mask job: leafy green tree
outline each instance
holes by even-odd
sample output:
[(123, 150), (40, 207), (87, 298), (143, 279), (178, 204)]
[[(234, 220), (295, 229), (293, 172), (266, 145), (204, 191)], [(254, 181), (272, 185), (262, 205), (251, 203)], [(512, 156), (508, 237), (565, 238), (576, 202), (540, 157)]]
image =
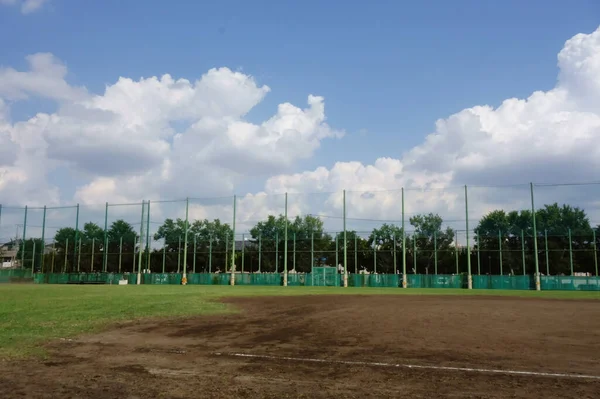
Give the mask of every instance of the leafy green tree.
[[(213, 241), (213, 246), (224, 246), (227, 240), (231, 246), (233, 233), (231, 227), (226, 223), (222, 223), (218, 218), (212, 221), (206, 220), (202, 220), (188, 221), (188, 243), (193, 241), (195, 236), (197, 244), (204, 247), (208, 246), (211, 240)], [(168, 219), (161, 225), (154, 236), (155, 240), (165, 239), (168, 250), (173, 251), (178, 251), (180, 239), (183, 244), (185, 236), (185, 220), (179, 218), (175, 220)]]
[[(546, 251), (541, 245), (546, 243), (539, 239), (547, 234), (549, 267), (551, 273), (570, 273), (570, 264), (568, 234), (571, 230), (574, 265), (575, 271), (585, 271), (587, 265), (594, 263), (591, 259), (593, 242), (591, 242), (592, 228), (584, 211), (579, 208), (555, 203), (536, 210), (536, 224), (538, 236), (538, 250)], [(484, 216), (475, 229), (477, 244), (482, 254), (494, 268), (491, 273), (499, 273), (500, 244), (498, 236), (500, 232), (501, 238), (503, 267), (507, 270), (523, 272), (522, 247), (526, 252), (526, 271), (532, 270), (533, 258), (533, 241), (532, 216), (531, 211), (527, 210), (505, 212), (501, 210), (495, 210)], [(545, 262), (545, 255), (541, 251), (538, 258), (541, 262)], [(541, 271), (547, 269), (546, 265), (541, 264)], [(521, 234), (523, 234), (525, 241), (522, 241)]]
[[(365, 246), (369, 249), (363, 251), (363, 263), (366, 269), (374, 271), (374, 263), (377, 262), (377, 272), (393, 273), (394, 269), (394, 248), (396, 252), (401, 251), (402, 245), (402, 228), (391, 224), (383, 224), (382, 226), (373, 230), (365, 242)], [(398, 267), (398, 258), (396, 258), (396, 267)], [(374, 251), (377, 251), (376, 259)]]
[[(227, 223), (222, 223), (219, 219), (211, 220), (200, 220), (188, 221), (188, 259), (187, 269), (193, 267), (195, 259), (196, 271), (208, 271), (210, 259), (213, 272), (218, 268), (223, 271), (230, 266), (225, 263), (229, 263), (228, 256), (233, 244), (233, 231)], [(177, 270), (177, 264), (181, 261), (179, 254), (183, 254), (185, 235), (185, 219), (168, 219), (161, 225), (154, 236), (154, 240), (164, 240), (166, 245), (166, 256), (167, 270)]]
[(438, 273), (451, 273), (453, 269), (449, 260), (456, 249), (453, 245), (455, 238), (455, 233), (453, 229), (448, 226), (444, 231), (442, 217), (437, 214), (430, 213), (415, 215), (408, 220), (414, 228), (412, 240), (416, 240), (417, 253), (415, 254), (413, 248), (407, 243), (407, 249), (413, 257), (417, 255), (417, 268), (423, 267), (428, 274), (433, 266), (435, 268), (435, 249), (437, 245), (438, 265)]
[[(309, 214), (303, 217), (298, 216), (292, 221), (288, 220), (288, 251), (293, 250), (294, 237), (296, 242), (296, 271), (305, 272), (310, 271), (311, 264), (320, 265), (322, 257), (328, 259), (323, 263), (331, 263), (331, 258), (335, 258), (335, 243), (329, 235), (324, 232), (323, 220)], [(266, 255), (262, 260), (262, 270), (275, 270), (275, 263), (279, 265), (280, 271), (283, 267), (283, 251), (285, 240), (285, 218), (282, 214), (277, 217), (269, 215), (265, 221), (258, 222), (250, 231), (254, 247), (250, 251), (257, 251), (257, 241), (261, 241), (261, 250)], [(288, 256), (288, 271), (293, 268), (293, 256)], [(311, 262), (310, 256), (312, 243), (316, 258)], [(276, 263), (274, 256), (280, 256)], [(276, 245), (280, 250), (276, 255)]]
[(134, 243), (138, 236), (132, 225), (125, 221), (120, 219), (112, 223), (107, 233), (109, 242), (114, 243), (120, 242), (121, 237), (124, 243)]
[(95, 223), (91, 222), (88, 222), (84, 224), (82, 232), (82, 237), (83, 241), (91, 242), (93, 240), (100, 243), (104, 242), (104, 229)]
[(64, 250), (68, 241), (69, 248), (73, 248), (76, 240), (76, 229), (69, 227), (65, 227), (58, 230), (55, 234), (54, 239), (56, 246), (57, 250)]

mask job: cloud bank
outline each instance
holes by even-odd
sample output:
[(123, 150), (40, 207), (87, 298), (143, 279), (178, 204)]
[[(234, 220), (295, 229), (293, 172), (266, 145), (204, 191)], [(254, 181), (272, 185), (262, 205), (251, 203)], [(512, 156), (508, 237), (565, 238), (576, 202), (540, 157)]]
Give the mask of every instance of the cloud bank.
[[(525, 99), (509, 98), (496, 108), (486, 105), (471, 107), (436, 122), (435, 131), (425, 137), (422, 143), (396, 158), (379, 158), (369, 165), (350, 160), (308, 171), (297, 171), (298, 161), (313, 157), (324, 140), (337, 140), (343, 145), (343, 130), (330, 127), (326, 122), (324, 97), (309, 94), (304, 108), (288, 103), (280, 104), (271, 117), (259, 123), (251, 123), (246, 116), (271, 92), (268, 86), (259, 84), (252, 76), (225, 68), (210, 69), (195, 81), (166, 75), (137, 79), (123, 77), (99, 94), (68, 84), (68, 70), (62, 62), (48, 52), (28, 56), (29, 70), (20, 71), (7, 67), (0, 69), (0, 195), (3, 203), (39, 205), (69, 203), (92, 204), (186, 197), (231, 195), (241, 178), (267, 174), (263, 189), (240, 197), (240, 220), (249, 224), (270, 212), (282, 212), (282, 193), (321, 192), (313, 196), (290, 196), (290, 214), (341, 215), (341, 191), (347, 189), (348, 215), (360, 219), (398, 219), (400, 215), (400, 188), (405, 188), (407, 214), (436, 210), (451, 218), (464, 219), (464, 185), (497, 186), (528, 182), (596, 181), (600, 160), (600, 29), (588, 34), (579, 34), (568, 40), (558, 55), (559, 74), (554, 89), (535, 92)], [(527, 186), (510, 189), (473, 189), (472, 213), (479, 215), (496, 206), (528, 207)], [(39, 113), (29, 120), (12, 121), (10, 108), (12, 103), (40, 97), (57, 103), (55, 113)], [(195, 215), (220, 217), (230, 213), (229, 204), (193, 206)], [(74, 196), (67, 196), (61, 183), (74, 176), (85, 182), (76, 188)], [(600, 208), (593, 197), (580, 198), (584, 206)], [(61, 178), (48, 179), (52, 171), (61, 171)]]

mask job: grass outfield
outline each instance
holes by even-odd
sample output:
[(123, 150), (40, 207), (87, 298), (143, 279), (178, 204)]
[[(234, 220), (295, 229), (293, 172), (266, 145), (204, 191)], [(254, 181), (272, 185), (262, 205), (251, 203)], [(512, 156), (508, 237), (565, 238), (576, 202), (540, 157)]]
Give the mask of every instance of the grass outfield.
[(179, 286), (173, 285), (127, 286), (0, 285), (0, 359), (14, 358), (45, 354), (40, 344), (48, 340), (70, 337), (75, 335), (100, 329), (111, 323), (127, 320), (154, 317), (178, 317), (235, 312), (233, 308), (221, 303), (215, 299), (231, 296), (315, 295), (340, 294), (371, 295), (491, 295), (568, 299), (600, 299), (600, 292), (566, 291), (551, 291), (541, 292), (529, 291), (426, 289), (360, 288), (298, 287), (226, 286)]

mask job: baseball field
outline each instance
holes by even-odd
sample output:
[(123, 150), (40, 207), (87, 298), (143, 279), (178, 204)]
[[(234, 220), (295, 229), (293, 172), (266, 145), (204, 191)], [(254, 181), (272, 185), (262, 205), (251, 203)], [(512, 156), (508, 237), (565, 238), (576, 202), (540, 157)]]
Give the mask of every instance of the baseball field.
[(216, 286), (102, 286), (16, 285), (0, 285), (0, 398), (361, 398), (402, 397), (418, 398), (459, 397), (494, 398), (595, 398), (600, 394), (600, 292), (579, 292), (491, 291), (296, 287)]

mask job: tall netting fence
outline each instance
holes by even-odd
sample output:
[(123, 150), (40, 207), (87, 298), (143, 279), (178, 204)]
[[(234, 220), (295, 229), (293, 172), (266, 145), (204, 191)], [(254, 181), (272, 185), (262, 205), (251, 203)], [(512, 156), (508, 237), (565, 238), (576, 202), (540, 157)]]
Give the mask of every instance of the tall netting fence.
[(535, 203), (540, 268), (542, 273), (548, 276), (574, 276), (581, 277), (598, 276), (598, 230), (600, 226), (600, 183), (590, 183), (580, 184), (535, 184), (533, 187)]
[(178, 199), (121, 204), (111, 203), (62, 207), (0, 207), (0, 228), (3, 268), (28, 270), (53, 277), (40, 278), (40, 282), (118, 282), (157, 284), (181, 284), (187, 274), (190, 284), (335, 285), (383, 287), (534, 289), (540, 275), (542, 289), (598, 289), (598, 230), (600, 223), (600, 184), (531, 184), (496, 186), (426, 186), (376, 190), (366, 186), (344, 191), (307, 193), (260, 193), (234, 197)]
[(233, 237), (234, 197), (202, 198), (189, 198), (189, 222), (190, 230), (188, 236), (188, 254), (187, 259), (188, 269), (193, 273), (225, 273), (231, 269), (231, 261), (234, 251), (235, 241)]
[[(312, 193), (298, 193), (288, 194), (288, 214), (290, 222), (291, 242), (291, 248), (297, 250), (293, 254), (291, 268), (296, 272), (306, 274), (305, 285), (339, 286), (343, 284), (345, 260), (344, 255), (345, 251), (343, 216), (344, 201), (343, 192), (314, 192)], [(294, 281), (294, 278), (300, 279), (303, 277), (295, 277), (290, 278), (291, 285), (301, 285), (302, 281)]]

